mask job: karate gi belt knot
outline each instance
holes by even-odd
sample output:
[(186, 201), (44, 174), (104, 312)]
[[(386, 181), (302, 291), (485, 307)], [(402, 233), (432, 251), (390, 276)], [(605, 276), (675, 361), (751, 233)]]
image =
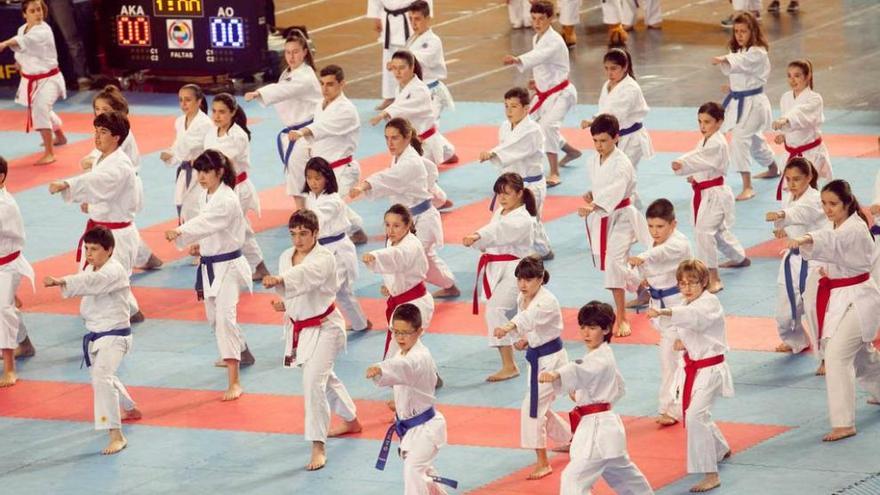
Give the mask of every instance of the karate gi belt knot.
[(746, 97), (757, 95), (763, 93), (763, 87), (760, 87), (741, 91), (730, 91), (723, 101), (722, 106), (725, 110), (732, 99), (737, 99), (737, 116), (736, 123), (739, 123), (744, 109), (744, 102)]
[[(435, 408), (432, 407), (415, 416), (405, 420), (401, 420), (396, 414), (394, 424), (389, 427), (384, 438), (375, 467), (379, 470), (384, 470), (390, 450), (391, 441), (395, 431), (401, 440), (406, 435), (407, 431), (415, 427), (426, 423), (435, 417), (436, 413)], [(434, 481), (449, 486), (454, 489), (458, 487), (458, 481), (438, 476), (429, 476)]]
[(123, 328), (121, 329), (116, 329), (103, 332), (90, 332), (85, 334), (82, 339), (83, 361), (86, 367), (91, 367), (92, 363), (89, 354), (89, 343), (96, 341), (101, 338), (111, 336), (121, 336), (123, 337), (131, 335), (131, 328)]
[(563, 349), (563, 343), (561, 338), (558, 337), (550, 341), (537, 347), (529, 347), (526, 352), (526, 359), (530, 366), (529, 387), (529, 416), (532, 418), (537, 418), (538, 400), (538, 360), (542, 357), (554, 354)]
[(204, 287), (202, 271), (202, 266), (205, 266), (207, 273), (209, 286), (213, 284), (214, 276), (213, 264), (216, 263), (234, 260), (242, 256), (242, 250), (236, 250), (231, 252), (210, 256), (202, 255), (200, 258), (200, 263), (197, 269), (197, 274), (195, 288), (199, 300), (204, 300)]

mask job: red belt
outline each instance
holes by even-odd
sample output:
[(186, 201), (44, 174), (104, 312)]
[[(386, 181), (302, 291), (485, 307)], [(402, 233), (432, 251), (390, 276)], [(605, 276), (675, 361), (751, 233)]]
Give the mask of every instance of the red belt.
[(102, 226), (111, 230), (122, 229), (130, 226), (133, 222), (106, 222), (96, 221), (89, 219), (83, 234), (79, 240), (76, 253), (76, 261), (80, 262), (82, 258), (82, 254), (83, 240), (85, 233), (98, 226)]
[(570, 84), (569, 80), (565, 80), (555, 86), (554, 86), (546, 91), (541, 91), (536, 88), (535, 90), (537, 98), (536, 102), (529, 111), (529, 114), (535, 113), (543, 104), (545, 100), (549, 98), (552, 95), (563, 90)]
[(27, 74), (20, 72), (21, 76), (28, 80), (27, 85), (27, 109), (26, 132), (30, 131), (33, 125), (32, 110), (33, 97), (37, 88), (36, 89), (37, 81), (48, 78), (60, 73), (60, 69), (57, 67), (45, 73), (37, 74)]
[(248, 175), (247, 172), (243, 172), (239, 174), (238, 174), (235, 179), (235, 184), (236, 186), (241, 183), (248, 179)]
[[(600, 270), (605, 271), (605, 261), (607, 246), (607, 239), (608, 217), (609, 216), (601, 217), (600, 224)], [(615, 206), (614, 210), (621, 209), (630, 205), (631, 203), (630, 198), (625, 198)], [(592, 241), (589, 226), (589, 221), (586, 222), (587, 228), (587, 237), (592, 251)]]
[(486, 270), (489, 263), (496, 262), (515, 261), (520, 258), (511, 254), (493, 254), (485, 253), (480, 256), (477, 269), (474, 289), (473, 294), (473, 300), (472, 313), (475, 315), (479, 314), (478, 294), (480, 278), (482, 273), (482, 281), (484, 293), (487, 299), (491, 298), (492, 294), (487, 275)]
[(348, 156), (346, 157), (341, 159), (330, 163), (329, 166), (332, 170), (333, 169), (346, 165), (350, 164), (353, 160), (353, 156)]
[(594, 403), (592, 404), (577, 406), (569, 412), (569, 416), (572, 434), (574, 434), (582, 417), (601, 412), (609, 411), (611, 408), (611, 403)]
[(685, 363), (685, 379), (682, 400), (682, 406), (683, 426), (686, 418), (686, 413), (691, 401), (692, 390), (699, 370), (708, 367), (719, 364), (724, 362), (724, 355), (722, 354), (699, 360), (691, 360), (687, 352), (682, 355)]
[(833, 279), (826, 277), (819, 278), (816, 303), (816, 307), (818, 324), (818, 335), (817, 342), (821, 342), (823, 331), (825, 315), (827, 311), (827, 307), (830, 300), (831, 292), (834, 289), (856, 285), (865, 282), (870, 279), (870, 273), (866, 272), (849, 278), (839, 278)]
[(701, 182), (695, 181), (691, 183), (694, 195), (692, 200), (694, 216), (694, 222), (696, 223), (698, 213), (702, 198), (702, 191), (714, 187), (722, 186), (724, 183), (724, 176), (719, 176), (719, 177)]
[(20, 251), (15, 251), (11, 253), (2, 257), (0, 257), (0, 266), (2, 266), (12, 262), (20, 256)]
[[(795, 147), (791, 147), (784, 143), (784, 148), (789, 154), (787, 162), (792, 160), (794, 158), (803, 156), (803, 152), (816, 148), (822, 144), (822, 139), (820, 135), (817, 139), (801, 146)], [(776, 199), (781, 202), (782, 199), (782, 191), (784, 179), (784, 174), (778, 183), (776, 194)]]
[(332, 302), (325, 312), (319, 315), (302, 320), (296, 320), (290, 319), (293, 326), (292, 356), (295, 358), (298, 345), (299, 335), (303, 329), (313, 327), (320, 327), (321, 321), (335, 310), (335, 304)]
[(387, 354), (391, 339), (392, 333), (391, 327), (392, 323), (391, 319), (395, 308), (400, 305), (417, 299), (427, 294), (427, 291), (424, 282), (420, 282), (406, 291), (398, 295), (389, 297), (386, 301), (386, 317), (389, 327), (386, 337), (383, 355), (383, 359)]
[(429, 128), (429, 129), (418, 135), (420, 141), (424, 141), (431, 137), (432, 136), (437, 132), (437, 130), (436, 126), (433, 126)]

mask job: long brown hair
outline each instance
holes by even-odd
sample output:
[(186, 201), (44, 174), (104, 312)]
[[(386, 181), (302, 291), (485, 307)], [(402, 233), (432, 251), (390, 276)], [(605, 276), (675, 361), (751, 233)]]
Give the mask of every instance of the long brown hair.
[(309, 42), (304, 33), (298, 29), (292, 29), (286, 38), (285, 43), (291, 43), (291, 42), (299, 44), (302, 49), (306, 51), (305, 62), (313, 69), (315, 68), (313, 55), (309, 45)]
[(228, 93), (219, 93), (213, 97), (212, 102), (220, 102), (228, 108), (232, 114), (232, 118), (233, 124), (236, 124), (244, 130), (250, 141), (251, 133), (247, 126), (247, 117), (243, 108), (239, 105), (237, 103), (234, 96)]
[(846, 181), (841, 179), (837, 179), (829, 182), (822, 188), (822, 192), (830, 192), (836, 195), (847, 208), (847, 212), (850, 217), (853, 213), (858, 214), (870, 229), (872, 224), (862, 210), (858, 201), (851, 189), (850, 184)]
[(493, 187), (494, 194), (501, 194), (506, 187), (514, 192), (518, 192), (522, 191), (523, 195), (523, 203), (531, 216), (537, 217), (537, 205), (534, 195), (531, 190), (525, 188), (523, 179), (518, 173), (508, 172), (499, 176)]
[(731, 52), (737, 52), (741, 49), (747, 49), (753, 46), (758, 46), (762, 47), (769, 52), (769, 44), (761, 28), (760, 24), (755, 16), (749, 12), (742, 12), (734, 16), (733, 22), (734, 26), (737, 24), (746, 24), (750, 30), (750, 38), (745, 47), (741, 46), (737, 43), (734, 31), (732, 31), (731, 38), (728, 45)]
[(386, 130), (390, 127), (394, 128), (405, 138), (410, 138), (410, 145), (417, 151), (419, 155), (423, 155), (424, 152), (421, 140), (419, 139), (418, 134), (412, 124), (407, 119), (400, 117), (393, 118), (386, 123), (385, 128)]

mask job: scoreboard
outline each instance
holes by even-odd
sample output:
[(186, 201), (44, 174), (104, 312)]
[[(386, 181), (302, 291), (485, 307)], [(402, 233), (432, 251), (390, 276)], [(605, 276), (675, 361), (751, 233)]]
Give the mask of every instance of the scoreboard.
[(265, 67), (267, 58), (267, 29), (265, 17), (265, 0), (106, 0), (101, 3), (101, 21), (108, 66), (118, 69), (178, 71), (213, 75), (217, 74), (255, 72)]

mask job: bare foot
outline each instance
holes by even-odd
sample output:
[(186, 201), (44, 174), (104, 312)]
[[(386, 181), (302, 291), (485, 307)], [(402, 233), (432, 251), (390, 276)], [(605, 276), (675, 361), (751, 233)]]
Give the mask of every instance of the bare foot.
[(729, 260), (719, 265), (719, 268), (742, 268), (747, 267), (751, 265), (751, 260), (747, 257), (739, 262), (735, 262), (731, 260)]
[(755, 175), (754, 178), (761, 179), (769, 179), (778, 178), (780, 174), (777, 165), (774, 163), (765, 171)]
[(707, 473), (703, 479), (697, 484), (690, 488), (690, 492), (694, 493), (705, 492), (709, 491), (720, 486), (720, 478), (718, 473)]
[(740, 194), (735, 197), (736, 201), (745, 201), (751, 199), (755, 196), (755, 193), (753, 189), (749, 188), (748, 189), (744, 189)]
[(44, 154), (41, 158), (34, 163), (34, 165), (38, 166), (47, 165), (52, 163), (56, 161), (54, 155), (50, 154)]
[(127, 441), (124, 436), (117, 439), (111, 439), (111, 440), (107, 447), (102, 450), (102, 455), (110, 455), (115, 454), (125, 449), (127, 445)]
[(123, 421), (134, 421), (142, 419), (142, 413), (138, 408), (134, 408), (130, 410), (123, 410), (121, 418)]
[(565, 154), (563, 158), (558, 163), (559, 167), (565, 167), (569, 163), (581, 157), (582, 153), (577, 150), (573, 151)]
[(832, 442), (840, 440), (857, 435), (855, 427), (834, 427), (832, 431), (824, 436), (823, 439), (824, 442)]
[(252, 281), (262, 281), (265, 276), (270, 275), (270, 273), (266, 266), (264, 262), (261, 261), (255, 268), (252, 277)]
[(346, 421), (341, 425), (330, 429), (328, 433), (328, 437), (336, 437), (344, 435), (351, 434), (360, 433), (362, 430), (362, 426), (356, 417), (353, 421)]
[(527, 478), (529, 480), (537, 480), (546, 477), (552, 473), (552, 467), (548, 465), (544, 466), (536, 466), (535, 470), (530, 473)]
[(556, 187), (557, 186), (561, 184), (561, 180), (559, 176), (557, 175), (549, 175), (546, 180), (546, 184), (548, 188)]
[(517, 367), (512, 369), (502, 369), (486, 378), (486, 381), (491, 382), (496, 382), (505, 381), (519, 376), (519, 371)]
[(825, 376), (825, 366), (824, 359), (820, 364), (815, 373), (816, 376)]
[(146, 263), (142, 268), (146, 270), (156, 270), (162, 267), (163, 261), (154, 254), (151, 253), (150, 257)]
[(715, 284), (710, 283), (707, 289), (710, 293), (714, 294), (719, 292), (723, 290), (724, 288), (723, 284), (719, 282)]
[(243, 391), (239, 384), (234, 384), (229, 386), (228, 390), (224, 393), (222, 401), (230, 401), (238, 399), (242, 395)]
[(455, 164), (459, 163), (460, 160), (456, 153), (452, 155), (452, 156), (441, 163), (441, 165), (448, 165)]
[(615, 332), (616, 337), (626, 337), (632, 334), (630, 325), (627, 321), (622, 321), (616, 325)]
[(786, 353), (791, 353), (793, 350), (791, 346), (785, 343), (781, 343), (775, 348), (775, 352)]
[(322, 469), (326, 463), (326, 458), (324, 446), (321, 442), (314, 442), (313, 444), (311, 460), (307, 465), (306, 468), (309, 471), (314, 471)]
[(666, 426), (671, 426), (677, 424), (678, 420), (673, 417), (668, 415), (664, 413), (659, 415), (655, 418), (655, 423), (665, 427)]
[(4, 372), (0, 379), (0, 388), (10, 387), (14, 385), (17, 380), (17, 376), (14, 371)]
[(435, 291), (432, 295), (435, 299), (438, 298), (454, 298), (460, 296), (460, 291), (455, 284), (453, 286)]

